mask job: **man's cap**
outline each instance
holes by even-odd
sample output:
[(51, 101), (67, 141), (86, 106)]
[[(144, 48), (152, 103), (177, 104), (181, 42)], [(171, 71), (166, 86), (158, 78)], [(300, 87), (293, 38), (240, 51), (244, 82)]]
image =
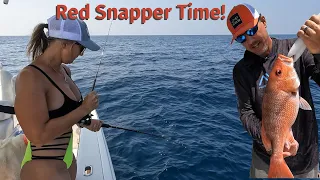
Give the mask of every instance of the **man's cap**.
[(64, 19), (60, 17), (59, 19), (54, 15), (47, 20), (48, 24), (48, 36), (51, 37), (75, 41), (79, 43), (85, 47), (93, 51), (96, 51), (100, 49), (100, 46), (98, 45), (90, 39), (90, 36), (88, 28), (85, 22), (77, 18), (77, 19), (73, 20), (68, 18)]
[(257, 24), (259, 16), (259, 14), (257, 10), (250, 5), (245, 3), (243, 3), (233, 7), (228, 16), (227, 21), (227, 26), (229, 30), (232, 34), (233, 35), (231, 43), (233, 43), (233, 40), (238, 36), (242, 34), (247, 30), (253, 27)]

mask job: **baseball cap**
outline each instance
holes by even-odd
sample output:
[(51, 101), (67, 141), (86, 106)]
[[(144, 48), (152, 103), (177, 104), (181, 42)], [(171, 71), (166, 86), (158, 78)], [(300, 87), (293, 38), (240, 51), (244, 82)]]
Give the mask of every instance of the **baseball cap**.
[(98, 45), (90, 39), (90, 36), (88, 28), (85, 22), (79, 19), (78, 18), (73, 20), (68, 18), (64, 19), (63, 18), (59, 18), (59, 19), (54, 15), (47, 20), (48, 24), (48, 36), (51, 37), (75, 41), (84, 46), (84, 47), (93, 51), (96, 51), (100, 49), (100, 46)]
[(232, 34), (233, 36), (231, 42), (232, 44), (236, 37), (242, 34), (247, 30), (255, 26), (258, 22), (259, 14), (257, 10), (249, 4), (243, 3), (233, 7), (228, 16), (227, 21), (227, 25), (229, 30)]

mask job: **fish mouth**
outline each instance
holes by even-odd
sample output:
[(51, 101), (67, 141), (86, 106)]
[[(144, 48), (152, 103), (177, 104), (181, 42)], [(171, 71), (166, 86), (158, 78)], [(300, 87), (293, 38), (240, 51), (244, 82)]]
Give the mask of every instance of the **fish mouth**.
[(293, 67), (293, 61), (289, 60), (291, 59), (283, 58), (279, 57), (279, 58), (285, 65)]

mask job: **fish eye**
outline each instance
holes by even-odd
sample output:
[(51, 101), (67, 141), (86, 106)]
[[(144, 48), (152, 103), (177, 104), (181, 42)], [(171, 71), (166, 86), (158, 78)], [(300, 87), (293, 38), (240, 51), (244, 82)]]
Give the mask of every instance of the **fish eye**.
[(276, 74), (277, 76), (281, 75), (281, 70), (279, 68), (277, 71), (276, 69)]

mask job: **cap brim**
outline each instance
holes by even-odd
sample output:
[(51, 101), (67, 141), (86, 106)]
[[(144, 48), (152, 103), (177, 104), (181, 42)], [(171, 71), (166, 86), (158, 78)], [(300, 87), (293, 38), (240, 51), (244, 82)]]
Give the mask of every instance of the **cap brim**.
[(86, 48), (92, 51), (98, 51), (100, 48), (100, 46), (96, 44), (96, 43), (91, 40), (87, 41), (80, 41), (79, 43), (85, 47)]
[(249, 29), (253, 27), (257, 24), (258, 20), (258, 18), (257, 18), (252, 21), (248, 23), (242, 27), (238, 30), (237, 31), (233, 36), (231, 41), (230, 43), (231, 45), (236, 38), (238, 36), (242, 34), (248, 30)]

